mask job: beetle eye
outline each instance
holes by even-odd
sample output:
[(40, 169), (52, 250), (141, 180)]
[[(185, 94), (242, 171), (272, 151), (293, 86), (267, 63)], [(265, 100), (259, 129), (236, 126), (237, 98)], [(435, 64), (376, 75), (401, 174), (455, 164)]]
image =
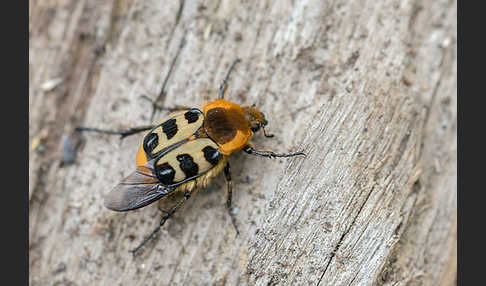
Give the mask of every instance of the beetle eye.
[(257, 132), (260, 128), (261, 126), (258, 124), (255, 125), (251, 127), (252, 132)]
[(150, 133), (145, 137), (143, 147), (146, 153), (148, 154), (152, 154), (152, 152), (158, 144), (158, 135), (155, 133)]

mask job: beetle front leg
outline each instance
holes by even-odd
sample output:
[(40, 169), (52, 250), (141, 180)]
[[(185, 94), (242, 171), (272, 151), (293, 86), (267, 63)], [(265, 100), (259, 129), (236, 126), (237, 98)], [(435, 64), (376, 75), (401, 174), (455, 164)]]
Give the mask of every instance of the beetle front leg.
[(248, 145), (243, 148), (243, 151), (249, 154), (254, 155), (260, 156), (268, 158), (285, 157), (290, 157), (302, 155), (302, 156), (306, 156), (306, 154), (302, 152), (296, 152), (292, 153), (282, 154), (275, 153), (271, 151), (261, 151), (255, 150), (253, 146), (249, 145)]
[(232, 200), (232, 184), (230, 168), (230, 164), (228, 163), (227, 163), (224, 169), (225, 178), (227, 182), (227, 190), (228, 196), (226, 204), (227, 209), (229, 214), (231, 218), (232, 223), (235, 229), (237, 235), (239, 235), (239, 230), (237, 226), (234, 213), (233, 214), (231, 206)]

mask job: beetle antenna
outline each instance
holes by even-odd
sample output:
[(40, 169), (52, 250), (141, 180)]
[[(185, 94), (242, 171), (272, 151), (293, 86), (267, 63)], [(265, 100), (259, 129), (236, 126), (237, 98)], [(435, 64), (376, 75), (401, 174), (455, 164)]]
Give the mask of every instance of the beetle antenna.
[(262, 129), (265, 137), (270, 138), (274, 137), (274, 135), (272, 134), (267, 134), (263, 126), (262, 125)]

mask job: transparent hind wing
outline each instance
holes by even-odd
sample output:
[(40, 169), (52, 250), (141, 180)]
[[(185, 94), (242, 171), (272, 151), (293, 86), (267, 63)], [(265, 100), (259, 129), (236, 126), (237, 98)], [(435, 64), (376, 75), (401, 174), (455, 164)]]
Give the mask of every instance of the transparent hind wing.
[(143, 207), (156, 201), (173, 191), (175, 188), (164, 186), (158, 181), (153, 172), (153, 169), (146, 164), (145, 166), (138, 166), (136, 170), (122, 180), (119, 184), (115, 186), (113, 190), (106, 195), (104, 202), (105, 207), (111, 210), (118, 211), (127, 211), (137, 209)]

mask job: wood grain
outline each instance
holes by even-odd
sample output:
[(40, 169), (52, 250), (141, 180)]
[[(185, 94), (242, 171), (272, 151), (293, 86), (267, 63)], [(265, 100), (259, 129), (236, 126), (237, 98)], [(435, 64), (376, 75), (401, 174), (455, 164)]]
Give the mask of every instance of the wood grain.
[[(29, 203), (29, 285), (456, 285), (457, 235), (457, 2), (447, 0), (419, 1), (231, 1), (157, 1), (153, 0), (83, 1), (29, 1)], [(207, 100), (216, 98), (221, 81), (235, 57), (242, 60), (231, 76), (226, 98), (238, 103), (256, 104), (268, 120), (267, 131), (276, 135), (273, 139), (257, 134), (252, 142), (260, 149), (277, 151), (305, 151), (307, 158), (268, 159), (237, 153), (232, 157), (233, 199), (240, 233), (237, 237), (225, 208), (226, 190), (223, 175), (185, 204), (135, 259), (128, 252), (156, 227), (162, 215), (156, 204), (128, 213), (114, 213), (104, 208), (102, 196), (135, 168), (135, 156), (142, 134), (120, 140), (115, 136), (74, 132), (77, 125), (118, 130), (150, 123), (151, 105), (140, 96), (157, 97), (172, 60), (180, 50), (180, 54), (162, 102), (166, 106), (200, 106)], [(60, 163), (71, 147), (79, 149), (74, 164)], [(167, 114), (159, 112), (157, 121)]]

